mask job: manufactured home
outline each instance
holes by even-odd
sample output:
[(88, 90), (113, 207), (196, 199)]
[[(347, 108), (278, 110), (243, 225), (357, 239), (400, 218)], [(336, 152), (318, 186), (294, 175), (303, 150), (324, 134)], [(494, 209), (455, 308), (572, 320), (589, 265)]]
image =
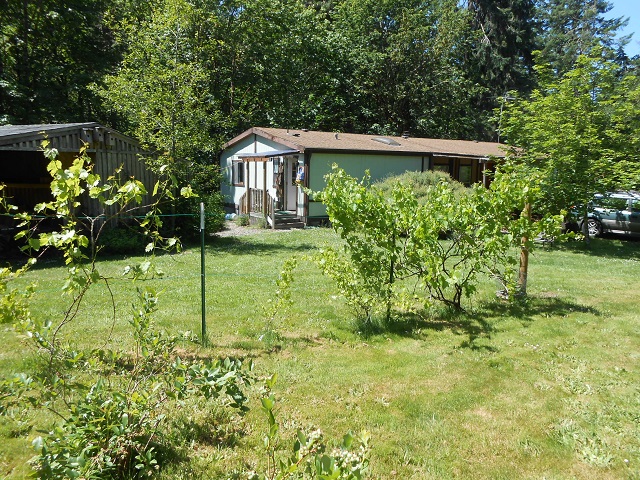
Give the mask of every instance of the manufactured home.
[(505, 156), (499, 143), (421, 138), (414, 138), (407, 135), (396, 137), (301, 130), (253, 127), (224, 144), (220, 159), (226, 181), (222, 188), (228, 208), (237, 213), (264, 217), (273, 228), (277, 228), (279, 219), (289, 221), (294, 218), (302, 225), (318, 224), (327, 219), (324, 205), (309, 198), (302, 186), (318, 192), (326, 185), (324, 178), (335, 163), (353, 177), (361, 178), (368, 170), (373, 181), (408, 171), (437, 170), (447, 172), (455, 179), (467, 185), (479, 182), (487, 184), (487, 171), (493, 166), (493, 159)]

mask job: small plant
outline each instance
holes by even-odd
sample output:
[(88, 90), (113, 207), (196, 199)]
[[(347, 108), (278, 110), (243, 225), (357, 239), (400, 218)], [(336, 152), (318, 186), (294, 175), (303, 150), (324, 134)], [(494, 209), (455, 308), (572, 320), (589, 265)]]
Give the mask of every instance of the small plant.
[(265, 381), (265, 392), (261, 401), (263, 411), (267, 418), (267, 432), (264, 438), (264, 442), (267, 459), (266, 473), (249, 472), (248, 476), (249, 480), (280, 480), (289, 479), (293, 480), (324, 479), (360, 480), (366, 478), (369, 470), (370, 438), (368, 432), (364, 431), (357, 436), (349, 432), (344, 436), (340, 447), (333, 449), (329, 452), (320, 428), (307, 433), (299, 429), (292, 445), (291, 453), (283, 458), (278, 458), (279, 434), (279, 426), (276, 421), (275, 414), (276, 399), (272, 391), (278, 377), (275, 373)]
[(291, 307), (292, 303), (290, 287), (293, 281), (293, 272), (297, 266), (297, 259), (293, 257), (286, 260), (276, 284), (276, 291), (273, 299), (269, 299), (267, 304), (264, 308), (264, 313), (266, 320), (265, 330), (258, 338), (270, 347), (274, 346), (274, 343), (279, 339), (278, 328), (278, 323), (286, 317), (288, 309)]
[(250, 222), (250, 219), (248, 214), (240, 214), (242, 215), (238, 215), (236, 219), (237, 224), (241, 226), (249, 226)]

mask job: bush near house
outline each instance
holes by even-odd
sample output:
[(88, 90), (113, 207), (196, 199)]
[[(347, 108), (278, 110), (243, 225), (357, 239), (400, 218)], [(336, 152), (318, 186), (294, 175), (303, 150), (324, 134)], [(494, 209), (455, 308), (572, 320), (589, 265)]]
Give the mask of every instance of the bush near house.
[(456, 197), (468, 193), (468, 188), (461, 183), (453, 179), (448, 173), (439, 171), (428, 170), (423, 172), (408, 171), (400, 175), (393, 175), (374, 183), (374, 187), (381, 190), (388, 197), (396, 184), (400, 184), (404, 185), (412, 191), (419, 203), (423, 203), (427, 200), (429, 193), (429, 189), (443, 182), (447, 183), (455, 193)]

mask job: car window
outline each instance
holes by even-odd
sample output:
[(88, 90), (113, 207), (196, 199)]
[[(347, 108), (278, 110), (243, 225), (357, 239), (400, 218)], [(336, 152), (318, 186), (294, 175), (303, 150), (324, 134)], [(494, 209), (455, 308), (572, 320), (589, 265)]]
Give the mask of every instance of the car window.
[(627, 210), (627, 199), (622, 198), (604, 197), (602, 198), (594, 199), (594, 205), (601, 208), (617, 210)]
[(632, 201), (632, 208), (631, 206), (632, 211), (636, 212), (640, 212), (640, 200), (636, 200)]

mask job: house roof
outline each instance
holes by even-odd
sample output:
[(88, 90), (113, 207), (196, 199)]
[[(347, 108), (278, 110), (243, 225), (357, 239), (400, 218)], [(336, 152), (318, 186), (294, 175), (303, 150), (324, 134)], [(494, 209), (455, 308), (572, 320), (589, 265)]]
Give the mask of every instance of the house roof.
[(334, 152), (395, 153), (403, 155), (428, 155), (486, 157), (492, 156), (501, 157), (505, 155), (501, 144), (492, 142), (485, 142), (458, 140), (420, 138), (414, 137), (392, 137), (386, 136), (285, 129), (257, 127), (253, 127), (226, 143), (223, 148), (228, 148), (252, 135), (258, 135), (301, 152)]
[(263, 157), (265, 158), (274, 157), (299, 153), (299, 149), (287, 149), (283, 150), (273, 150), (255, 153), (246, 153), (241, 156), (245, 158)]

